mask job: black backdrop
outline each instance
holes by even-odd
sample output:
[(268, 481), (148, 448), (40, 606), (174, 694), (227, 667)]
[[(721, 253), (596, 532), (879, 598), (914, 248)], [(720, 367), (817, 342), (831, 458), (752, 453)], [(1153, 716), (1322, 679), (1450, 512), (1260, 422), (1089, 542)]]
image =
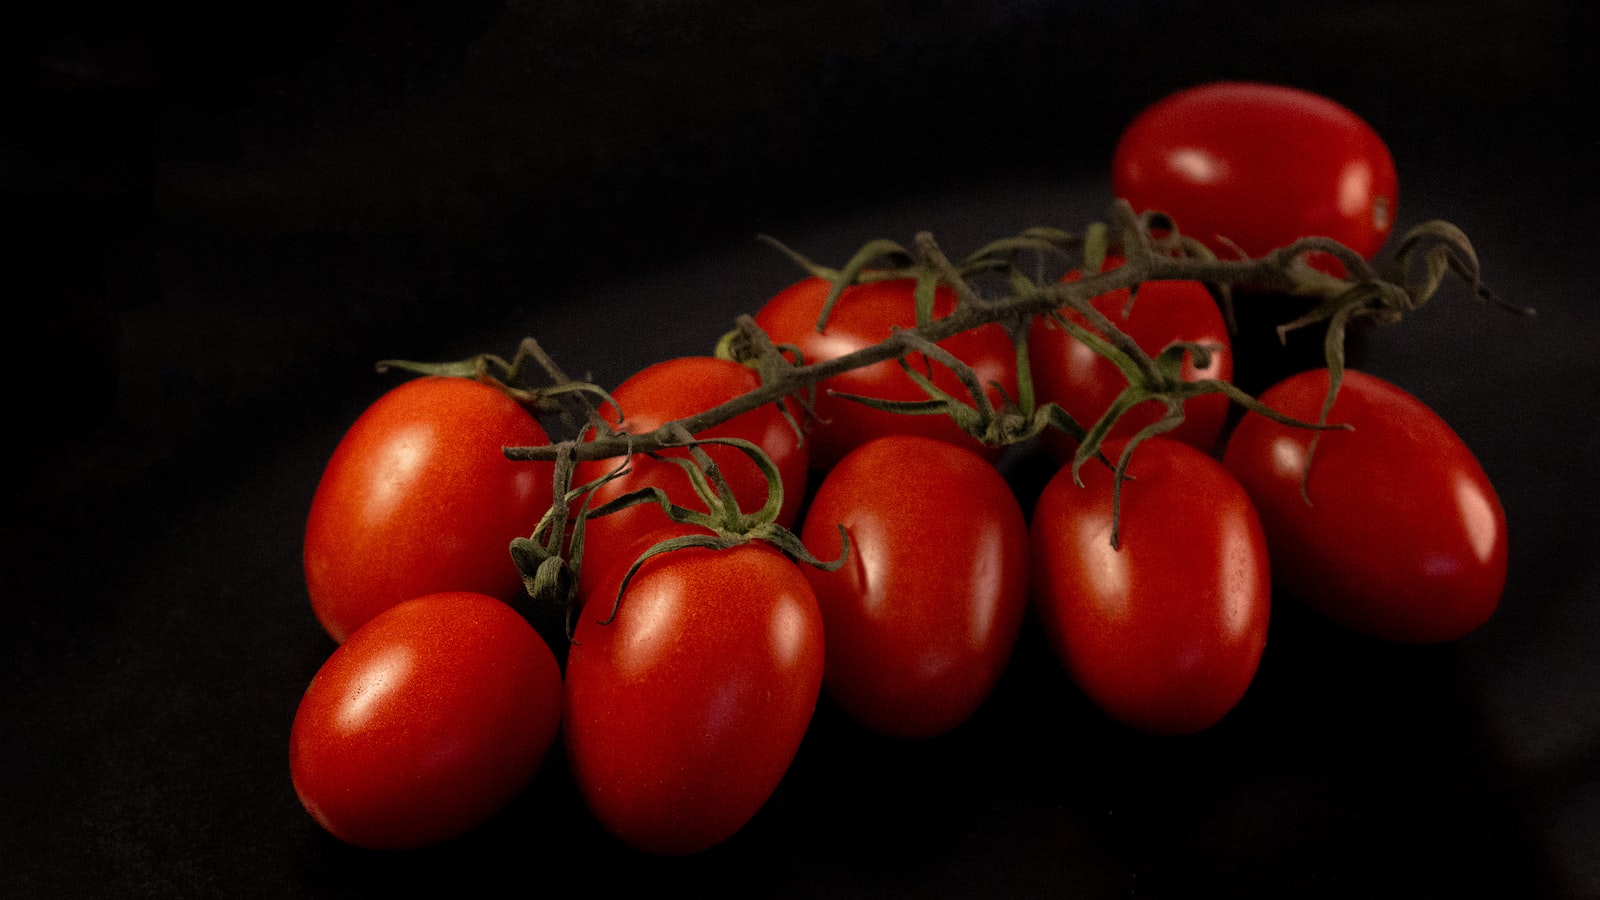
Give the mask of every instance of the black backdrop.
[[(12, 478), (7, 479), (0, 682), (0, 892), (8, 896), (348, 896), (510, 877), (532, 890), (689, 887), (701, 892), (801, 896), (1600, 896), (1600, 529), (1594, 507), (1596, 335), (1592, 109), (1594, 17), (1580, 2), (1209, 3), (1166, 1), (738, 2), (49, 5), (6, 15), (0, 170), (9, 241)], [(1104, 213), (1106, 164), (1118, 129), (1143, 105), (1180, 86), (1222, 77), (1284, 81), (1331, 95), (1365, 116), (1391, 143), (1401, 175), (1400, 225), (1442, 216), (1463, 226), (1478, 245), (1490, 284), (1541, 316), (1514, 320), (1447, 292), (1403, 325), (1362, 336), (1359, 363), (1415, 392), (1452, 421), (1499, 487), (1512, 524), (1512, 578), (1500, 613), (1482, 631), (1446, 647), (1398, 648), (1357, 639), (1282, 605), (1257, 685), (1224, 724), (1190, 740), (1152, 740), (1108, 725), (1073, 692), (1029, 630), (995, 699), (956, 735), (914, 745), (858, 732), (825, 703), (789, 778), (755, 822), (728, 844), (690, 860), (650, 860), (615, 846), (584, 817), (557, 757), (513, 808), (471, 837), (416, 855), (369, 854), (338, 845), (300, 810), (287, 780), (286, 741), (297, 698), (332, 645), (310, 615), (298, 566), (300, 532), (316, 477), (343, 427), (393, 380), (372, 373), (377, 358), (452, 359), (535, 336), (568, 368), (608, 385), (657, 358), (706, 350), (727, 325), (797, 275), (753, 236), (768, 232), (822, 261), (840, 263), (864, 240), (931, 230), (955, 251), (1037, 223), (1077, 227)]]

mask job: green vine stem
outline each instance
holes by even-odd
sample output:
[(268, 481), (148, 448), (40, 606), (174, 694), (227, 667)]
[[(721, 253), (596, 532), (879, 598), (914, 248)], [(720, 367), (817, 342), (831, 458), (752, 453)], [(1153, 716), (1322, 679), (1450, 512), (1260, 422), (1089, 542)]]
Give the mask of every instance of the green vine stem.
[[(1344, 336), (1350, 323), (1361, 318), (1392, 323), (1427, 302), (1451, 274), (1467, 282), (1476, 297), (1517, 312), (1532, 312), (1502, 302), (1481, 284), (1477, 255), (1465, 235), (1447, 222), (1427, 222), (1401, 238), (1397, 255), (1381, 275), (1360, 255), (1331, 239), (1310, 236), (1256, 258), (1221, 259), (1179, 232), (1174, 222), (1158, 214), (1141, 216), (1118, 200), (1107, 223), (1095, 223), (1081, 234), (1039, 227), (986, 245), (956, 265), (927, 231), (917, 234), (911, 249), (886, 239), (868, 242), (839, 270), (821, 266), (768, 237), (762, 236), (809, 273), (833, 282), (816, 328), (821, 331), (847, 286), (865, 281), (916, 278), (917, 322), (878, 343), (829, 360), (807, 362), (791, 347), (777, 347), (748, 314), (740, 317), (718, 345), (718, 354), (753, 366), (763, 375), (760, 388), (644, 434), (621, 434), (598, 416), (592, 397), (608, 398), (596, 387), (571, 383), (532, 343), (529, 352), (555, 384), (536, 392), (545, 403), (563, 392), (576, 397), (587, 411), (580, 437), (547, 446), (506, 447), (508, 459), (535, 461), (606, 459), (684, 446), (684, 438), (772, 402), (789, 412), (786, 400), (811, 396), (821, 382), (840, 373), (897, 359), (928, 396), (927, 401), (893, 402), (861, 397), (850, 398), (899, 412), (950, 414), (969, 432), (991, 444), (1015, 443), (1051, 426), (1066, 430), (1081, 441), (1073, 470), (1100, 456), (1099, 447), (1121, 413), (1152, 399), (1166, 404), (1166, 415), (1134, 436), (1115, 465), (1119, 488), (1134, 446), (1181, 423), (1183, 401), (1199, 393), (1223, 392), (1234, 402), (1278, 421), (1319, 431), (1340, 427), (1327, 421), (1344, 367)], [(1317, 299), (1314, 310), (1280, 327), (1279, 333), (1326, 322), (1325, 355), (1333, 376), (1320, 420), (1305, 423), (1278, 414), (1233, 385), (1219, 381), (1183, 382), (1176, 373), (1185, 352), (1204, 357), (1211, 347), (1175, 344), (1152, 357), (1089, 302), (1100, 294), (1161, 280), (1188, 280), (1211, 284), (1225, 304), (1234, 286)], [(979, 326), (999, 323), (1024, 336), (1026, 322), (1040, 314), (1053, 317), (1091, 348), (1113, 360), (1128, 378), (1129, 386), (1100, 420), (1085, 427), (1051, 404), (1035, 406), (1031, 383), (996, 409), (968, 367), (937, 346), (939, 341)], [(958, 374), (969, 398), (945, 395), (906, 361), (915, 353)], [(1044, 258), (1080, 260), (1085, 277), (1071, 281), (1047, 281), (1042, 275)], [(953, 311), (937, 319), (931, 314), (934, 289), (948, 284), (957, 294)], [(1305, 260), (1313, 252), (1338, 259), (1348, 273), (1343, 279), (1312, 268)], [(1099, 265), (1114, 247), (1123, 255), (1123, 265), (1102, 272)], [(1026, 377), (1027, 347), (1018, 337), (1019, 372)], [(998, 296), (986, 297), (980, 287), (998, 280)], [(1062, 314), (1069, 309), (1081, 317), (1081, 324)], [(1034, 258), (1035, 272), (1023, 268), (1027, 257)]]

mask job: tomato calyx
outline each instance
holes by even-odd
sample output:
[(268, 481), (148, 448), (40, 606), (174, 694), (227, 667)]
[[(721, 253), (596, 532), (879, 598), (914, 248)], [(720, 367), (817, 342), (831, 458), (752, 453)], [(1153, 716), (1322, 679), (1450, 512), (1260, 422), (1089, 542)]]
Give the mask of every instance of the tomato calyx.
[[(898, 367), (925, 396), (914, 400), (894, 400), (829, 389), (828, 395), (894, 414), (948, 416), (961, 431), (988, 447), (1004, 447), (1030, 439), (1052, 425), (1081, 438), (1084, 428), (1057, 406), (1036, 410), (1031, 400), (1031, 385), (1022, 379), (1015, 399), (997, 381), (986, 384), (971, 365), (937, 343), (950, 335), (991, 323), (1012, 324), (1004, 302), (981, 298), (973, 283), (984, 276), (1013, 270), (1011, 255), (1055, 243), (1070, 243), (1074, 238), (1069, 233), (1039, 228), (1011, 238), (994, 241), (956, 265), (927, 231), (915, 235), (914, 250), (885, 238), (866, 243), (839, 270), (823, 266), (768, 236), (761, 236), (812, 276), (831, 283), (814, 328), (821, 333), (848, 288), (873, 281), (913, 280), (914, 327), (894, 327), (880, 347), (891, 347)], [(959, 397), (934, 382), (935, 365), (949, 370), (963, 388)], [(936, 293), (943, 286), (955, 292), (955, 310), (935, 318)], [(1025, 345), (1016, 344), (1018, 370), (1027, 366)], [(992, 389), (1000, 398), (997, 404), (986, 389)], [(737, 354), (737, 340), (728, 344)]]
[[(609, 614), (600, 624), (609, 624), (615, 617), (627, 587), (635, 573), (649, 559), (662, 554), (693, 547), (722, 550), (757, 540), (769, 543), (789, 558), (830, 572), (842, 566), (849, 553), (848, 538), (840, 527), (842, 550), (837, 560), (821, 561), (808, 550), (796, 534), (776, 521), (783, 502), (784, 491), (781, 476), (772, 460), (754, 443), (738, 438), (693, 438), (680, 426), (677, 445), (687, 449), (691, 457), (669, 456), (657, 457), (682, 468), (709, 511), (704, 512), (676, 505), (661, 487), (649, 486), (616, 498), (593, 511), (590, 515), (604, 515), (641, 503), (655, 503), (672, 522), (705, 529), (707, 533), (669, 537), (652, 545), (633, 561), (620, 583)], [(759, 467), (769, 486), (766, 501), (760, 509), (748, 513), (740, 509), (736, 499), (704, 445), (730, 446), (741, 451)]]
[[(397, 370), (420, 376), (428, 375), (463, 378), (486, 384), (504, 393), (536, 415), (547, 428), (557, 433), (572, 433), (581, 428), (598, 422), (598, 410), (606, 405), (616, 406), (606, 391), (597, 385), (570, 379), (534, 338), (524, 336), (510, 362), (498, 354), (480, 353), (464, 359), (432, 362), (392, 359), (376, 362), (376, 370), (381, 373)], [(543, 374), (544, 385), (528, 386), (536, 369)]]
[(1198, 368), (1207, 368), (1213, 348), (1210, 344), (1180, 341), (1169, 345), (1152, 358), (1133, 344), (1131, 353), (1119, 343), (1106, 341), (1090, 330), (1064, 316), (1053, 314), (1054, 319), (1085, 343), (1116, 361), (1130, 380), (1107, 410), (1081, 437), (1070, 465), (1074, 484), (1082, 488), (1081, 468), (1092, 459), (1107, 462), (1102, 449), (1117, 422), (1136, 407), (1154, 401), (1165, 406), (1161, 417), (1129, 437), (1113, 464), (1113, 505), (1110, 544), (1115, 549), (1120, 543), (1121, 493), (1134, 450), (1146, 440), (1173, 431), (1185, 421), (1185, 401), (1199, 396), (1220, 393), (1248, 410), (1285, 425), (1319, 431), (1348, 429), (1348, 425), (1326, 423), (1326, 414), (1321, 422), (1305, 422), (1272, 409), (1230, 382), (1218, 379), (1187, 381), (1180, 376), (1185, 356), (1192, 356)]
[[(1153, 399), (1167, 404), (1166, 415), (1129, 442), (1129, 449), (1146, 438), (1172, 430), (1183, 422), (1182, 401), (1202, 393), (1223, 392), (1234, 402), (1284, 424), (1313, 429), (1301, 495), (1310, 503), (1305, 484), (1322, 431), (1349, 427), (1328, 422), (1345, 366), (1345, 338), (1350, 325), (1361, 318), (1391, 325), (1429, 301), (1450, 274), (1465, 282), (1478, 300), (1518, 314), (1531, 315), (1534, 310), (1506, 303), (1482, 282), (1479, 261), (1468, 237), (1456, 225), (1436, 220), (1415, 227), (1400, 240), (1394, 257), (1381, 273), (1357, 252), (1327, 237), (1306, 237), (1252, 260), (1240, 249), (1237, 259), (1221, 260), (1200, 242), (1183, 236), (1172, 218), (1158, 211), (1135, 215), (1130, 205), (1118, 200), (1112, 216), (1120, 223), (1125, 266), (1137, 269), (1132, 296), (1141, 282), (1184, 277), (1208, 283), (1217, 294), (1230, 328), (1236, 328), (1231, 302), (1231, 285), (1242, 284), (1320, 300), (1309, 312), (1277, 328), (1280, 341), (1292, 330), (1324, 324), (1324, 357), (1331, 375), (1324, 403), (1314, 423), (1281, 416), (1229, 383), (1212, 381), (1185, 382), (1176, 374), (1185, 352), (1194, 352), (1200, 364), (1204, 346), (1173, 344), (1152, 360), (1077, 295), (1062, 296), (1060, 305), (1077, 311), (1108, 339), (1102, 341), (1052, 308), (1044, 313), (1116, 364), (1129, 378), (1129, 385), (1089, 433), (1073, 463), (1074, 473), (1093, 454), (1116, 419), (1133, 407)], [(1328, 254), (1345, 266), (1343, 279), (1313, 267), (1309, 260), (1314, 253)], [(1086, 271), (1105, 251), (1104, 234), (1091, 231), (1085, 242)], [(1119, 464), (1115, 497), (1119, 500), (1124, 467)], [(1118, 541), (1114, 523), (1111, 542)]]
[[(908, 378), (928, 396), (926, 400), (890, 400), (831, 390), (830, 395), (884, 411), (908, 415), (946, 415), (962, 430), (989, 447), (1002, 447), (1031, 438), (1048, 426), (1054, 425), (1081, 437), (1084, 429), (1060, 408), (1044, 411), (1043, 415), (1030, 415), (996, 383), (990, 383), (1003, 397), (999, 405), (991, 401), (975, 371), (958, 357), (914, 331), (898, 331), (909, 353), (895, 360)], [(934, 362), (948, 369), (959, 379), (967, 399), (958, 397), (938, 387), (933, 380), (931, 366)], [(912, 353), (920, 354), (930, 369), (920, 369), (908, 356)]]
[(915, 280), (915, 320), (917, 328), (926, 328), (934, 319), (935, 292), (940, 281), (934, 269), (927, 261), (899, 243), (889, 239), (874, 239), (861, 246), (842, 268), (836, 270), (817, 263), (768, 235), (760, 235), (761, 239), (792, 260), (810, 275), (830, 282), (831, 288), (822, 305), (815, 327), (819, 334), (825, 330), (833, 311), (847, 289), (854, 285), (876, 281)]
[[(1353, 276), (1345, 280), (1313, 270), (1302, 262), (1294, 271), (1299, 280), (1297, 294), (1321, 297), (1317, 305), (1301, 316), (1276, 328), (1280, 341), (1285, 341), (1289, 332), (1324, 322), (1324, 358), (1331, 377), (1316, 424), (1326, 424), (1343, 380), (1346, 361), (1344, 339), (1351, 324), (1364, 318), (1382, 324), (1394, 324), (1421, 307), (1441, 289), (1447, 275), (1454, 275), (1466, 284), (1477, 301), (1523, 317), (1537, 314), (1534, 308), (1510, 304), (1482, 282), (1480, 262), (1470, 240), (1457, 226), (1437, 219), (1418, 225), (1404, 235), (1381, 277), (1362, 261), (1352, 267)], [(1301, 480), (1301, 498), (1310, 505), (1308, 481), (1321, 434), (1314, 434), (1308, 447), (1306, 467)]]
[[(830, 283), (813, 328), (822, 334), (849, 287), (876, 282), (912, 281), (913, 327), (893, 327), (881, 346), (893, 348), (892, 357), (904, 373), (925, 395), (925, 399), (893, 400), (828, 389), (828, 395), (892, 413), (910, 415), (942, 415), (950, 417), (961, 430), (988, 447), (1004, 447), (1040, 430), (1030, 431), (1002, 384), (988, 383), (1003, 400), (998, 404), (991, 400), (984, 383), (973, 367), (937, 343), (940, 339), (1002, 319), (986, 312), (970, 281), (995, 265), (992, 260), (972, 257), (957, 268), (927, 233), (916, 234), (914, 250), (886, 238), (867, 242), (839, 269), (823, 266), (769, 236), (760, 236), (811, 276)], [(740, 328), (728, 333), (720, 346), (738, 360), (770, 365), (774, 357), (797, 368), (805, 365), (799, 349), (785, 344), (777, 355), (764, 351), (759, 342), (767, 339), (752, 322), (742, 323)], [(948, 369), (959, 381), (966, 399), (958, 398), (934, 383), (934, 365)], [(955, 310), (943, 316), (935, 315), (939, 289), (952, 289), (956, 298)], [(802, 401), (808, 415), (815, 417), (815, 383), (808, 386)], [(764, 377), (772, 376), (771, 368), (762, 368)]]
[[(1403, 236), (1392, 259), (1380, 274), (1359, 258), (1346, 262), (1352, 273), (1343, 279), (1313, 269), (1300, 260), (1285, 269), (1293, 279), (1292, 293), (1320, 300), (1310, 311), (1276, 329), (1281, 341), (1293, 330), (1327, 322), (1329, 363), (1343, 360), (1343, 336), (1350, 322), (1368, 318), (1383, 324), (1393, 324), (1420, 308), (1437, 293), (1451, 273), (1466, 283), (1476, 300), (1519, 315), (1534, 315), (1537, 311), (1505, 301), (1482, 282), (1480, 263), (1471, 242), (1457, 226), (1436, 219), (1419, 225)], [(1286, 253), (1291, 247), (1273, 253)]]
[[(766, 542), (797, 562), (830, 571), (842, 566), (850, 549), (841, 528), (842, 550), (838, 559), (827, 561), (816, 558), (792, 531), (777, 523), (784, 499), (783, 479), (774, 461), (753, 442), (733, 437), (696, 438), (680, 423), (670, 423), (662, 428), (671, 438), (645, 454), (681, 468), (707, 509), (698, 510), (676, 504), (662, 487), (651, 485), (628, 492), (597, 507), (591, 505), (594, 493), (601, 485), (629, 473), (634, 455), (630, 449), (619, 464), (594, 481), (571, 488), (570, 484), (579, 441), (564, 442), (556, 459), (557, 501), (541, 520), (531, 537), (514, 539), (510, 549), (530, 595), (539, 602), (555, 602), (566, 610), (568, 638), (575, 633), (578, 583), (576, 573), (582, 564), (587, 521), (645, 503), (657, 506), (670, 522), (703, 530), (703, 534), (677, 535), (650, 546), (633, 562), (616, 595), (604, 625), (614, 618), (629, 580), (650, 557), (690, 547), (726, 549), (757, 540)], [(709, 445), (731, 446), (756, 464), (767, 483), (767, 495), (760, 509), (743, 511), (717, 464), (704, 448)], [(686, 449), (688, 457), (658, 451)]]
[[(782, 382), (790, 370), (804, 366), (804, 355), (800, 348), (790, 344), (776, 344), (755, 322), (750, 315), (740, 315), (736, 320), (735, 327), (720, 338), (713, 352), (715, 357), (744, 365), (755, 370), (764, 386)], [(797, 389), (793, 394), (772, 401), (803, 444), (807, 431), (791, 406), (791, 401), (799, 406), (802, 414), (809, 420), (815, 417), (815, 385), (807, 385)]]
[(464, 359), (432, 362), (392, 359), (379, 361), (375, 366), (379, 373), (398, 370), (415, 374), (467, 378), (496, 387), (526, 406), (536, 408), (546, 395), (543, 389), (521, 387), (529, 362), (543, 354), (534, 340), (526, 337), (519, 346), (517, 353), (511, 362), (493, 353), (481, 353)]
[[(1226, 379), (1187, 380), (1182, 376), (1186, 357), (1201, 371), (1210, 368), (1213, 354), (1223, 349), (1206, 342), (1174, 341), (1152, 356), (1090, 301), (1096, 296), (1130, 281), (1128, 304), (1137, 302), (1139, 285), (1155, 280), (1180, 280), (1161, 271), (1166, 262), (1203, 265), (1217, 258), (1205, 246), (1182, 235), (1171, 220), (1160, 213), (1134, 214), (1125, 203), (1113, 209), (1121, 232), (1115, 247), (1123, 263), (1106, 270), (1104, 265), (1114, 246), (1108, 225), (1092, 225), (1080, 241), (1084, 278), (1040, 287), (1031, 279), (1012, 275), (1012, 288), (1020, 296), (1035, 295), (1042, 308), (1036, 311), (1117, 367), (1127, 382), (1102, 415), (1084, 430), (1054, 404), (1034, 405), (1027, 348), (1028, 328), (1018, 329), (1019, 382), (1023, 392), (1022, 413), (1027, 420), (1059, 426), (1078, 440), (1071, 466), (1072, 482), (1082, 488), (1081, 467), (1093, 459), (1109, 465), (1114, 471), (1111, 546), (1118, 547), (1120, 539), (1121, 492), (1134, 449), (1145, 440), (1173, 431), (1185, 422), (1185, 402), (1198, 396), (1221, 393), (1233, 402), (1286, 425), (1322, 430), (1344, 426), (1304, 422), (1271, 410)], [(1160, 418), (1136, 432), (1123, 447), (1116, 461), (1108, 461), (1101, 450), (1118, 422), (1131, 411), (1152, 401), (1164, 407)], [(982, 252), (994, 255), (1013, 254), (1019, 250), (1058, 252), (1076, 241), (1064, 232), (1035, 231), (1024, 239), (991, 246)]]

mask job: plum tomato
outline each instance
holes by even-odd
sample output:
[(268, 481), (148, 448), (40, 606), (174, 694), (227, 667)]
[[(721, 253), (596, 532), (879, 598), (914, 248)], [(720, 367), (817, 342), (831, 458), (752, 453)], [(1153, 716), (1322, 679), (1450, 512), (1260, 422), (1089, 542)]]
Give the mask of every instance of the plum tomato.
[(640, 566), (616, 605), (617, 589), (639, 546), (693, 529), (670, 527), (626, 545), (597, 545), (583, 567), (612, 575), (591, 595), (577, 624), (567, 660), (564, 729), (569, 765), (580, 796), (597, 821), (623, 844), (644, 852), (672, 857), (702, 852), (727, 840), (754, 819), (788, 771), (816, 708), (824, 665), (823, 623), (812, 590), (795, 563), (768, 544), (752, 542), (726, 549), (682, 548), (651, 557)]
[(1171, 94), (1141, 111), (1124, 130), (1115, 148), (1112, 163), (1112, 191), (1139, 212), (1158, 210), (1169, 214), (1184, 233), (1197, 238), (1222, 257), (1236, 256), (1235, 245), (1254, 258), (1306, 236), (1329, 237), (1370, 259), (1382, 248), (1396, 218), (1397, 175), (1389, 149), (1369, 123), (1331, 98), (1290, 86), (1242, 81), (1223, 81), (1196, 86)]
[(475, 593), (442, 593), (417, 597), (383, 611), (351, 635), (322, 665), (305, 692), (294, 717), (289, 746), (292, 783), (304, 807), (327, 831), (347, 843), (371, 849), (409, 849), (440, 843), (481, 825), (515, 798), (529, 783), (556, 740), (561, 710), (561, 673), (551, 648), (519, 612), (498, 599)]
[[(824, 329), (816, 328), (832, 283), (823, 278), (810, 277), (792, 285), (771, 298), (755, 316), (755, 321), (776, 344), (797, 346), (807, 363), (825, 362), (883, 341), (896, 329), (915, 326), (915, 279), (900, 279), (859, 283), (846, 289), (832, 309)], [(828, 390), (894, 401), (926, 401), (927, 395), (892, 359), (834, 376), (819, 383), (815, 403), (816, 418), (810, 422), (811, 466), (827, 470), (852, 448), (876, 436), (897, 433), (921, 434), (975, 449), (993, 461), (1000, 453), (960, 430), (947, 415), (909, 415), (883, 411), (828, 394)], [(1015, 350), (1003, 326), (991, 324), (952, 336), (939, 344), (974, 370), (992, 403), (999, 404), (1003, 394), (1016, 397)], [(966, 389), (950, 370), (912, 353), (910, 364), (930, 374), (937, 388), (966, 401)], [(957, 300), (953, 290), (943, 285), (936, 292), (933, 314), (936, 318), (953, 312)]]
[(845, 565), (832, 572), (809, 566), (802, 569), (816, 592), (826, 635), (825, 691), (853, 720), (874, 731), (897, 738), (922, 738), (944, 733), (965, 722), (990, 694), (1009, 660), (1024, 618), (1028, 597), (1027, 526), (1017, 499), (999, 471), (969, 449), (918, 435), (891, 435), (870, 440), (851, 451), (821, 480), (802, 529), (802, 540), (817, 559), (835, 560), (841, 552), (840, 525), (850, 540)]
[[(1231, 380), (1233, 372), (1231, 341), (1222, 313), (1211, 293), (1202, 283), (1193, 281), (1150, 281), (1141, 285), (1130, 306), (1130, 290), (1122, 289), (1094, 297), (1090, 303), (1137, 343), (1147, 354), (1154, 356), (1176, 341), (1211, 345), (1214, 349), (1206, 367), (1197, 366), (1192, 353), (1185, 353), (1180, 376), (1186, 381)], [(1127, 378), (1114, 363), (1077, 339), (1048, 316), (1039, 316), (1029, 330), (1029, 351), (1037, 402), (1055, 402), (1086, 429), (1100, 418), (1127, 385)], [(1208, 453), (1216, 450), (1231, 405), (1228, 397), (1214, 392), (1185, 400), (1183, 423), (1164, 436), (1188, 443)], [(1120, 418), (1109, 436), (1130, 437), (1165, 415), (1165, 405), (1151, 401), (1134, 408)], [(1048, 429), (1042, 443), (1056, 460), (1071, 460), (1078, 443), (1063, 431)], [(1088, 326), (1081, 315), (1067, 307), (1062, 314), (1080, 325)], [(1101, 271), (1117, 268), (1123, 260), (1114, 256), (1107, 259)], [(1063, 278), (1067, 281), (1080, 280), (1082, 271), (1074, 270)]]
[[(1074, 484), (1070, 465), (1062, 467), (1041, 492), (1030, 524), (1035, 611), (1055, 655), (1084, 694), (1115, 721), (1154, 734), (1190, 734), (1212, 727), (1239, 703), (1253, 680), (1265, 646), (1270, 610), (1270, 569), (1262, 526), (1243, 488), (1216, 459), (1182, 442), (1156, 436), (1135, 446), (1122, 492), (1117, 546), (1113, 547), (1113, 471), (1101, 462), (1090, 461), (1081, 468), (1082, 488)], [(1107, 442), (1105, 455), (1114, 461), (1122, 451), (1123, 442)]]
[(531, 533), (552, 501), (553, 464), (508, 461), (501, 448), (547, 444), (549, 440), (534, 416), (500, 389), (462, 377), (427, 376), (404, 382), (384, 394), (359, 416), (337, 445), (316, 487), (306, 527), (303, 561), (310, 601), (321, 624), (339, 642), (382, 610), (419, 595), (447, 591), (472, 591), (510, 600), (524, 585), (508, 549), (512, 539)]
[[(1245, 486), (1262, 518), (1274, 564), (1274, 578), (1283, 591), (1335, 621), (1373, 637), (1406, 643), (1433, 643), (1455, 639), (1480, 627), (1497, 608), (1506, 579), (1508, 543), (1505, 512), (1482, 466), (1451, 427), (1419, 399), (1382, 378), (1347, 368), (1328, 421), (1351, 425), (1353, 430), (1324, 431), (1311, 451), (1311, 430), (1278, 424), (1257, 413), (1246, 414), (1228, 440), (1222, 460)], [(1300, 372), (1268, 388), (1259, 398), (1268, 408), (1308, 422), (1318, 419), (1329, 384), (1328, 369)]]
[[(620, 428), (634, 434), (647, 433), (670, 421), (698, 414), (761, 387), (761, 378), (754, 369), (733, 361), (709, 356), (689, 356), (654, 363), (628, 377), (611, 392), (624, 417)], [(698, 433), (696, 437), (742, 438), (760, 447), (777, 467), (785, 494), (777, 523), (787, 527), (797, 521), (809, 474), (809, 449), (796, 429), (803, 417), (797, 409), (791, 410), (792, 422), (776, 404), (768, 404)], [(688, 475), (676, 464), (639, 454), (631, 460), (631, 471), (602, 485), (592, 496), (596, 506), (631, 491), (650, 486), (662, 488), (676, 505), (703, 511), (707, 507), (694, 490)], [(704, 448), (721, 471), (742, 511), (755, 512), (767, 501), (768, 485), (758, 466), (736, 447), (709, 445)], [(655, 504), (632, 507), (588, 520), (586, 542), (623, 542), (631, 535), (667, 524), (668, 520)], [(621, 464), (620, 458), (580, 462), (574, 474), (575, 485), (594, 481)], [(687, 456), (687, 450), (673, 449), (662, 455)], [(605, 414), (614, 414), (607, 404)]]

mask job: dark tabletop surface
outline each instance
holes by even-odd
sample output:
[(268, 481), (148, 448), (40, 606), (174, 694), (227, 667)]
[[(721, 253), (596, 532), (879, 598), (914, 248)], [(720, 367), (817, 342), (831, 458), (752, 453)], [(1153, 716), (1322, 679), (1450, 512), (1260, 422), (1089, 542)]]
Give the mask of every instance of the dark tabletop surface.
[[(663, 890), (742, 896), (1410, 897), (1600, 897), (1600, 401), (1600, 309), (1592, 128), (1595, 28), (1587, 4), (1551, 2), (950, 2), (288, 3), (254, 6), (34, 4), (5, 30), (0, 181), (10, 225), (11, 379), (0, 644), (0, 896), (357, 896), (510, 881), (520, 890)], [(1036, 224), (1081, 227), (1107, 210), (1106, 166), (1117, 131), (1143, 105), (1180, 86), (1221, 77), (1284, 81), (1334, 96), (1366, 117), (1391, 144), (1401, 176), (1400, 226), (1443, 217), (1466, 229), (1497, 292), (1540, 313), (1529, 320), (1486, 309), (1452, 287), (1404, 323), (1360, 335), (1356, 364), (1410, 389), (1453, 424), (1497, 485), (1511, 525), (1510, 579), (1497, 616), (1464, 640), (1422, 649), (1366, 641), (1281, 605), (1256, 683), (1224, 722), (1197, 737), (1158, 740), (1112, 725), (1077, 695), (1030, 625), (992, 701), (955, 734), (912, 744), (868, 736), (824, 701), (789, 776), (754, 822), (724, 845), (689, 860), (643, 858), (612, 842), (585, 816), (557, 752), (514, 806), (469, 837), (421, 853), (375, 854), (339, 845), (301, 810), (287, 777), (287, 734), (301, 691), (333, 646), (309, 611), (298, 554), (316, 478), (345, 426), (395, 378), (373, 373), (377, 358), (449, 359), (537, 339), (568, 369), (610, 386), (650, 361), (707, 350), (733, 320), (797, 277), (794, 267), (754, 238), (763, 232), (834, 265), (867, 240), (929, 230), (956, 253)], [(1038, 474), (1024, 458), (1011, 469), (1024, 486)]]

